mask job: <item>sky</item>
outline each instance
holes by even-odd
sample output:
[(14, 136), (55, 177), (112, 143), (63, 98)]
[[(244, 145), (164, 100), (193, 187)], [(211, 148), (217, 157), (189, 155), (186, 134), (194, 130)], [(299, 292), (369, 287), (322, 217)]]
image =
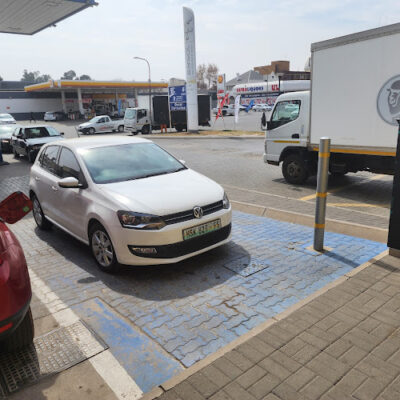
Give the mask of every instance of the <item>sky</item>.
[(134, 55), (147, 58), (151, 66), (151, 77), (154, 81), (176, 77), (185, 79), (182, 5), (192, 8), (195, 14), (197, 63), (215, 63), (228, 80), (257, 66), (266, 65), (275, 60), (290, 60), (291, 70), (303, 70), (310, 53), (311, 43), (380, 26), (400, 22), (400, 0), (261, 0), (257, 2), (240, 0), (193, 0), (189, 1), (171, 0), (97, 0), (98, 6), (87, 9), (33, 36), (13, 35), (0, 33), (0, 54), (5, 55), (0, 64), (0, 76), (5, 80), (20, 80), (25, 69), (51, 75), (52, 79), (59, 79), (65, 71), (74, 70), (78, 75), (87, 74), (97, 80), (127, 80), (146, 81), (148, 77), (147, 65), (142, 61), (133, 59)]

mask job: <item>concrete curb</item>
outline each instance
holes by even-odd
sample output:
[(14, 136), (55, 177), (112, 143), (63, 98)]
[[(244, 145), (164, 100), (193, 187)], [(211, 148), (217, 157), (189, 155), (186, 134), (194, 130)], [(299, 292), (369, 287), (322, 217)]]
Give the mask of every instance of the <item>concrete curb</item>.
[[(254, 204), (231, 200), (232, 207), (236, 210), (256, 215), (307, 226), (314, 227), (314, 216), (262, 206)], [(326, 219), (326, 230), (333, 232), (357, 237), (379, 242), (383, 243), (387, 243), (388, 230), (381, 228), (362, 225), (339, 220), (330, 219)]]
[(246, 341), (257, 335), (277, 322), (283, 320), (296, 311), (313, 300), (349, 279), (353, 277), (363, 270), (384, 257), (388, 254), (388, 250), (385, 251), (363, 264), (355, 268), (350, 272), (330, 283), (287, 309), (281, 313), (269, 319), (264, 322), (217, 351), (183, 371), (179, 374), (156, 387), (142, 397), (141, 400), (152, 400), (181, 383), (189, 377), (202, 369)]

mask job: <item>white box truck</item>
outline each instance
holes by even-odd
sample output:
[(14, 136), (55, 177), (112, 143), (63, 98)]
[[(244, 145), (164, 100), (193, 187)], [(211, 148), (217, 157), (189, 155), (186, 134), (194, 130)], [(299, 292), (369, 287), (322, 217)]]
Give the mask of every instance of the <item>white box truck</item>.
[(393, 174), (398, 128), (397, 120), (400, 116), (400, 23), (311, 44), (311, 91), (281, 94), (276, 101), (266, 130), (265, 143), (264, 162), (279, 166), (282, 162), (282, 173), (288, 183), (299, 184), (304, 183), (309, 176), (316, 174), (319, 142), (321, 137), (329, 137), (331, 142), (330, 173), (340, 175), (350, 172), (365, 171), (387, 174)]

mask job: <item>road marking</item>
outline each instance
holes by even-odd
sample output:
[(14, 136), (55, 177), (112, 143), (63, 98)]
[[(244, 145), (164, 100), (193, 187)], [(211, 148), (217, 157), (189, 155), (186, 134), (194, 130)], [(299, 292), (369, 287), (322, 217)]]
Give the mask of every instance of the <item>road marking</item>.
[(366, 203), (330, 203), (326, 204), (329, 206), (342, 207), (357, 207), (376, 208), (380, 208), (389, 209), (390, 207), (390, 205), (386, 206), (370, 204)]
[[(357, 186), (364, 183), (383, 178), (386, 175), (380, 174), (379, 175), (375, 175), (372, 177), (368, 179), (363, 179), (362, 181), (351, 184), (349, 184), (342, 186), (338, 187), (328, 191), (328, 194), (336, 193), (347, 188)], [(310, 195), (308, 195), (298, 199), (298, 200), (303, 201), (307, 201), (316, 198), (316, 193)]]
[(270, 196), (279, 198), (293, 200), (299, 200), (299, 199), (291, 197), (279, 195), (276, 194), (263, 192), (251, 189), (243, 188), (227, 184), (223, 184), (223, 186), (228, 188), (235, 189), (239, 190), (253, 193), (258, 194)]
[[(138, 399), (144, 394), (134, 380), (130, 377), (126, 371), (115, 358), (109, 350), (107, 350), (89, 359), (88, 360), (96, 371), (107, 384), (119, 400)], [(81, 319), (40, 279), (31, 268), (29, 272), (31, 279), (32, 289), (34, 293), (47, 309), (59, 324), (61, 326), (66, 326)]]
[[(279, 195), (254, 190), (250, 189), (242, 188), (226, 184), (222, 184), (223, 187), (230, 188), (242, 191), (254, 193), (262, 195), (275, 197), (290, 200), (294, 200), (299, 201), (303, 199), (301, 198), (296, 198)], [(352, 210), (352, 213), (357, 213), (365, 215), (378, 217), (381, 218), (386, 218), (379, 215), (374, 214), (358, 210)], [(335, 208), (342, 209), (346, 210), (346, 208), (334, 205), (326, 204), (332, 208)], [(315, 198), (315, 194), (305, 197)], [(260, 207), (264, 207), (268, 208), (264, 205), (257, 205)], [(337, 189), (334, 189), (330, 192), (333, 192)], [(312, 204), (314, 203), (310, 203), (308, 204)], [(348, 187), (349, 185), (345, 186)], [(329, 191), (328, 194), (330, 193)], [(258, 204), (253, 204), (256, 205)], [(383, 208), (385, 207), (380, 207)]]

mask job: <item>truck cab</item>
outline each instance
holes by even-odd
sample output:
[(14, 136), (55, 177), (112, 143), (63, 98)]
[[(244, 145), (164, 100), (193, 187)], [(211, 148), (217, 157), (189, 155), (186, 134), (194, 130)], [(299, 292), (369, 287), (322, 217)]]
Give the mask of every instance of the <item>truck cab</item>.
[(124, 125), (126, 130), (131, 131), (135, 135), (140, 132), (143, 134), (148, 134), (150, 130), (150, 123), (149, 110), (141, 108), (128, 108), (125, 110), (124, 121)]
[(282, 161), (282, 171), (286, 180), (291, 183), (301, 183), (305, 181), (311, 171), (313, 164), (307, 152), (307, 148), (309, 141), (309, 123), (310, 101), (310, 91), (294, 92), (283, 94), (278, 97), (272, 110), (270, 119), (267, 123), (267, 128), (265, 136), (264, 162), (270, 164), (279, 166)]

